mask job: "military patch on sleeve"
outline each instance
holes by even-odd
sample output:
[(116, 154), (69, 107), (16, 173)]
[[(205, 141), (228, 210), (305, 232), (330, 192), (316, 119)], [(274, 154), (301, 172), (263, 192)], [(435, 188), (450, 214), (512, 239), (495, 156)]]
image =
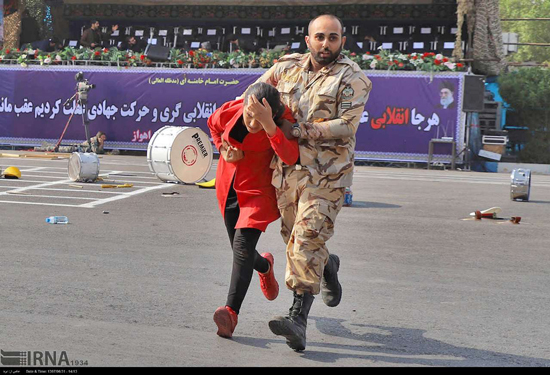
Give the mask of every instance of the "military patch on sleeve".
[(342, 100), (350, 100), (352, 99), (354, 95), (354, 91), (352, 87), (350, 86), (346, 86), (342, 92)]
[(341, 104), (341, 108), (343, 109), (347, 109), (351, 108), (352, 104), (351, 102), (342, 102)]

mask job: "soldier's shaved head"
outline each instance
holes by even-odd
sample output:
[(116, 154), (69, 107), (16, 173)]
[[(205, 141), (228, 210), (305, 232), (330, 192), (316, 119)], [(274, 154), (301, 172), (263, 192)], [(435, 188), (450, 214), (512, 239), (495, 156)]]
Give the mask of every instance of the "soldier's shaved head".
[(310, 51), (312, 58), (311, 62), (313, 71), (316, 72), (323, 67), (328, 65), (337, 59), (341, 52), (345, 43), (346, 37), (342, 35), (343, 30), (342, 21), (336, 16), (329, 14), (324, 14), (313, 19), (308, 26), (308, 34), (305, 38), (306, 43)]
[(340, 25), (341, 33), (342, 35), (343, 33), (343, 28), (344, 28), (342, 20), (338, 17), (334, 15), (330, 14), (323, 14), (314, 18), (309, 22), (308, 27), (308, 34), (311, 35), (311, 28), (312, 26), (318, 19), (323, 18), (329, 18), (338, 21)]

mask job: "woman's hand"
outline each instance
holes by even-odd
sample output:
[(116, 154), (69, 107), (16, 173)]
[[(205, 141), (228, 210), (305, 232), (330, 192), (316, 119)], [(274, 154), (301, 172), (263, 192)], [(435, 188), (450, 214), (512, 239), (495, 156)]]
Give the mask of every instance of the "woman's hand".
[(272, 109), (268, 102), (264, 97), (260, 103), (255, 95), (250, 95), (248, 99), (249, 102), (247, 107), (248, 115), (252, 118), (260, 123), (268, 135), (273, 136), (276, 132), (276, 124), (274, 123)]
[(242, 150), (238, 149), (222, 139), (222, 145), (220, 149), (220, 152), (225, 161), (230, 163), (234, 163), (240, 160), (244, 157), (244, 153)]

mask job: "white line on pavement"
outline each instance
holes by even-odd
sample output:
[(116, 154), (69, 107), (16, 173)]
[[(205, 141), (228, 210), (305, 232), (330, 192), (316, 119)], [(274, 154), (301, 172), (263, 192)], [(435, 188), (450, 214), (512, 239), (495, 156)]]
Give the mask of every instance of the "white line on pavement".
[(97, 200), (97, 201), (84, 204), (79, 207), (92, 208), (96, 206), (121, 199), (126, 198), (130, 196), (141, 194), (150, 191), (160, 189), (170, 186), (170, 184), (166, 183), (160, 185), (144, 188), (130, 192), (123, 196), (114, 196), (109, 198)]

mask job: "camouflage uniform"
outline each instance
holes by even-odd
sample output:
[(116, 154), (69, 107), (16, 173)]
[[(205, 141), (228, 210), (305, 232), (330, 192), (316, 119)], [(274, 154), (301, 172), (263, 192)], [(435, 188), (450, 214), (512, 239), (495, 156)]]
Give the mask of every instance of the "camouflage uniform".
[(275, 156), (270, 166), (274, 169), (272, 183), (277, 189), (278, 206), (282, 217), (281, 233), (287, 246), (286, 284), (289, 289), (316, 294), (320, 293), (320, 282), (329, 254), (325, 244), (333, 235), (335, 219), (343, 204), (345, 188), (351, 186), (354, 164), (355, 134), (372, 86), (370, 81), (361, 70), (359, 66), (343, 55), (314, 75), (308, 72), (311, 58), (310, 53), (285, 55), (258, 80), (275, 86), (281, 94), (282, 100), (291, 110), (301, 129), (299, 144), (300, 156), (299, 165), (287, 166)]
[(88, 149), (88, 145), (90, 148), (91, 152), (99, 154), (103, 154), (105, 153), (104, 149), (104, 145), (100, 144), (97, 136), (95, 136), (90, 139), (90, 144), (86, 141), (81, 144), (85, 151)]

